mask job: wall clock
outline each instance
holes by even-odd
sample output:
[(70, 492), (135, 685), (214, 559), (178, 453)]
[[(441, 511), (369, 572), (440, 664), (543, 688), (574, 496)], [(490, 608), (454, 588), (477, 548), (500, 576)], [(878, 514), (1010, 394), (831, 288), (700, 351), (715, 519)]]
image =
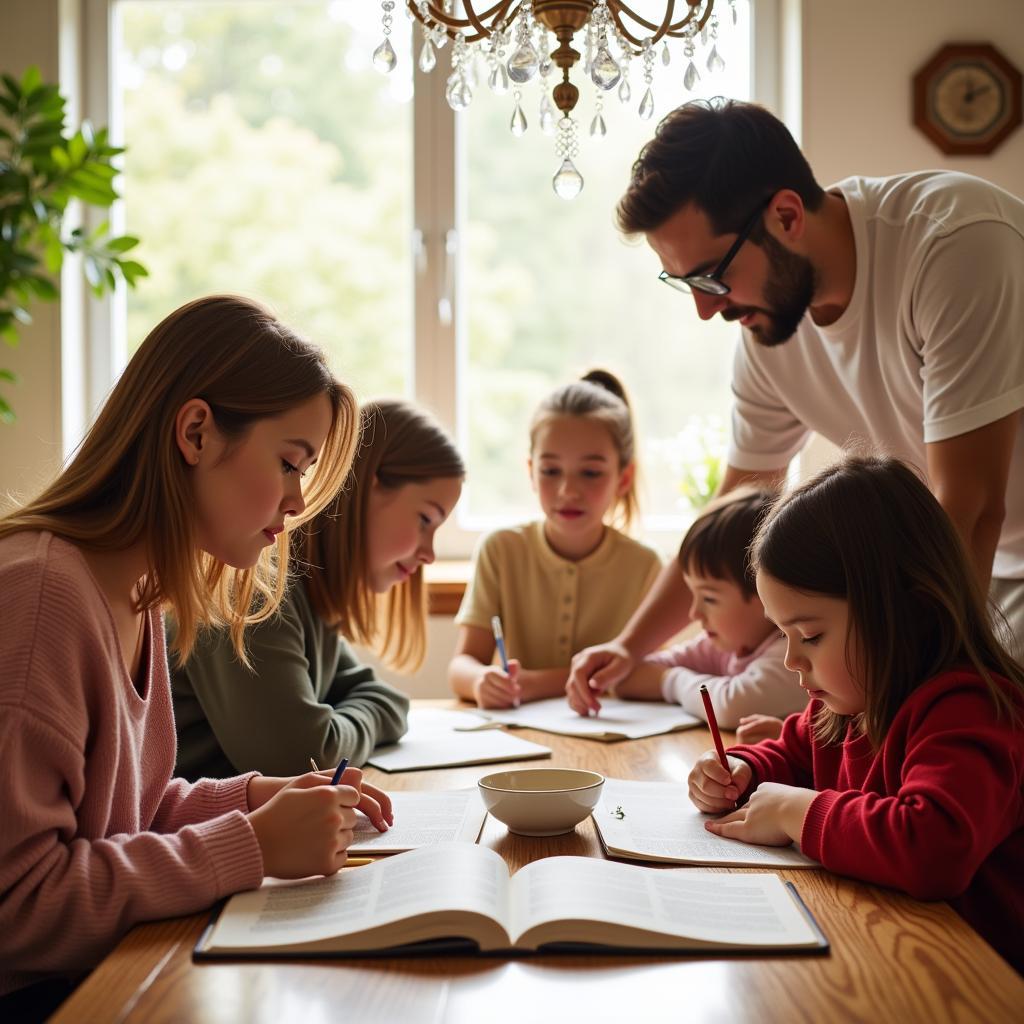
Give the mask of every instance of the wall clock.
[(943, 153), (964, 155), (992, 153), (1022, 122), (1022, 73), (990, 44), (959, 43), (944, 45), (915, 75), (913, 81), (914, 123)]

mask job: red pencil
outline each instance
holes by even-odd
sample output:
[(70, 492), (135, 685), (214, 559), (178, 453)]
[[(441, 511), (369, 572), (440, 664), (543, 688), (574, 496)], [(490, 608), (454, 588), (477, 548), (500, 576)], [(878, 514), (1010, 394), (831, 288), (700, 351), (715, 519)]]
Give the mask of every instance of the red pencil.
[(703, 683), (700, 687), (700, 691), (707, 717), (708, 723), (719, 759), (724, 769), (731, 774), (720, 732), (707, 687)]

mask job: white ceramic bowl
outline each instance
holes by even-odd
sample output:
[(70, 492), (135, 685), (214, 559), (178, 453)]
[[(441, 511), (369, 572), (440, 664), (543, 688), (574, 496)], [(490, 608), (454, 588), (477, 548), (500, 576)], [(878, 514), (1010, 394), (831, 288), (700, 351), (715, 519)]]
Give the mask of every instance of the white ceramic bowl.
[(576, 824), (588, 817), (598, 800), (605, 779), (599, 774), (588, 770), (548, 768), (505, 770), (478, 779), (478, 787), (488, 812), (507, 825), (510, 831), (523, 836), (552, 836), (572, 832)]

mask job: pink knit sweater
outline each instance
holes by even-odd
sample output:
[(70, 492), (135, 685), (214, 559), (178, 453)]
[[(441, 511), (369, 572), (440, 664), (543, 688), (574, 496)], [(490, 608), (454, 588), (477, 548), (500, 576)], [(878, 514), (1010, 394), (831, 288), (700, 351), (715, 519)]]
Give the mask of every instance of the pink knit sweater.
[(147, 621), (145, 683), (140, 696), (125, 669), (110, 607), (76, 547), (48, 533), (23, 532), (0, 541), (0, 995), (49, 975), (82, 973), (96, 964), (134, 923), (195, 912), (236, 891), (260, 885), (263, 857), (246, 816), (248, 775), (220, 781), (203, 780), (191, 785), (171, 777), (176, 754), (162, 618), (152, 610)]

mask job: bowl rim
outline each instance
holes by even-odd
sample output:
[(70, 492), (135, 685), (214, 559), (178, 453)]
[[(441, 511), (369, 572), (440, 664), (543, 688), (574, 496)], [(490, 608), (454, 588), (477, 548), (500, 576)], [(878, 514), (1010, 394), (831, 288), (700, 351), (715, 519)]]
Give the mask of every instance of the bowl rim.
[[(599, 773), (588, 769), (547, 767), (546, 768), (512, 769), (501, 772), (491, 773), (477, 780), (478, 787), (495, 793), (538, 796), (536, 795), (578, 792), (583, 792), (603, 785), (606, 780), (604, 776)], [(544, 773), (558, 771), (584, 773), (596, 777), (594, 781), (584, 784), (553, 789), (544, 789), (540, 790), (509, 788), (488, 783), (494, 776), (505, 774), (512, 771)]]

